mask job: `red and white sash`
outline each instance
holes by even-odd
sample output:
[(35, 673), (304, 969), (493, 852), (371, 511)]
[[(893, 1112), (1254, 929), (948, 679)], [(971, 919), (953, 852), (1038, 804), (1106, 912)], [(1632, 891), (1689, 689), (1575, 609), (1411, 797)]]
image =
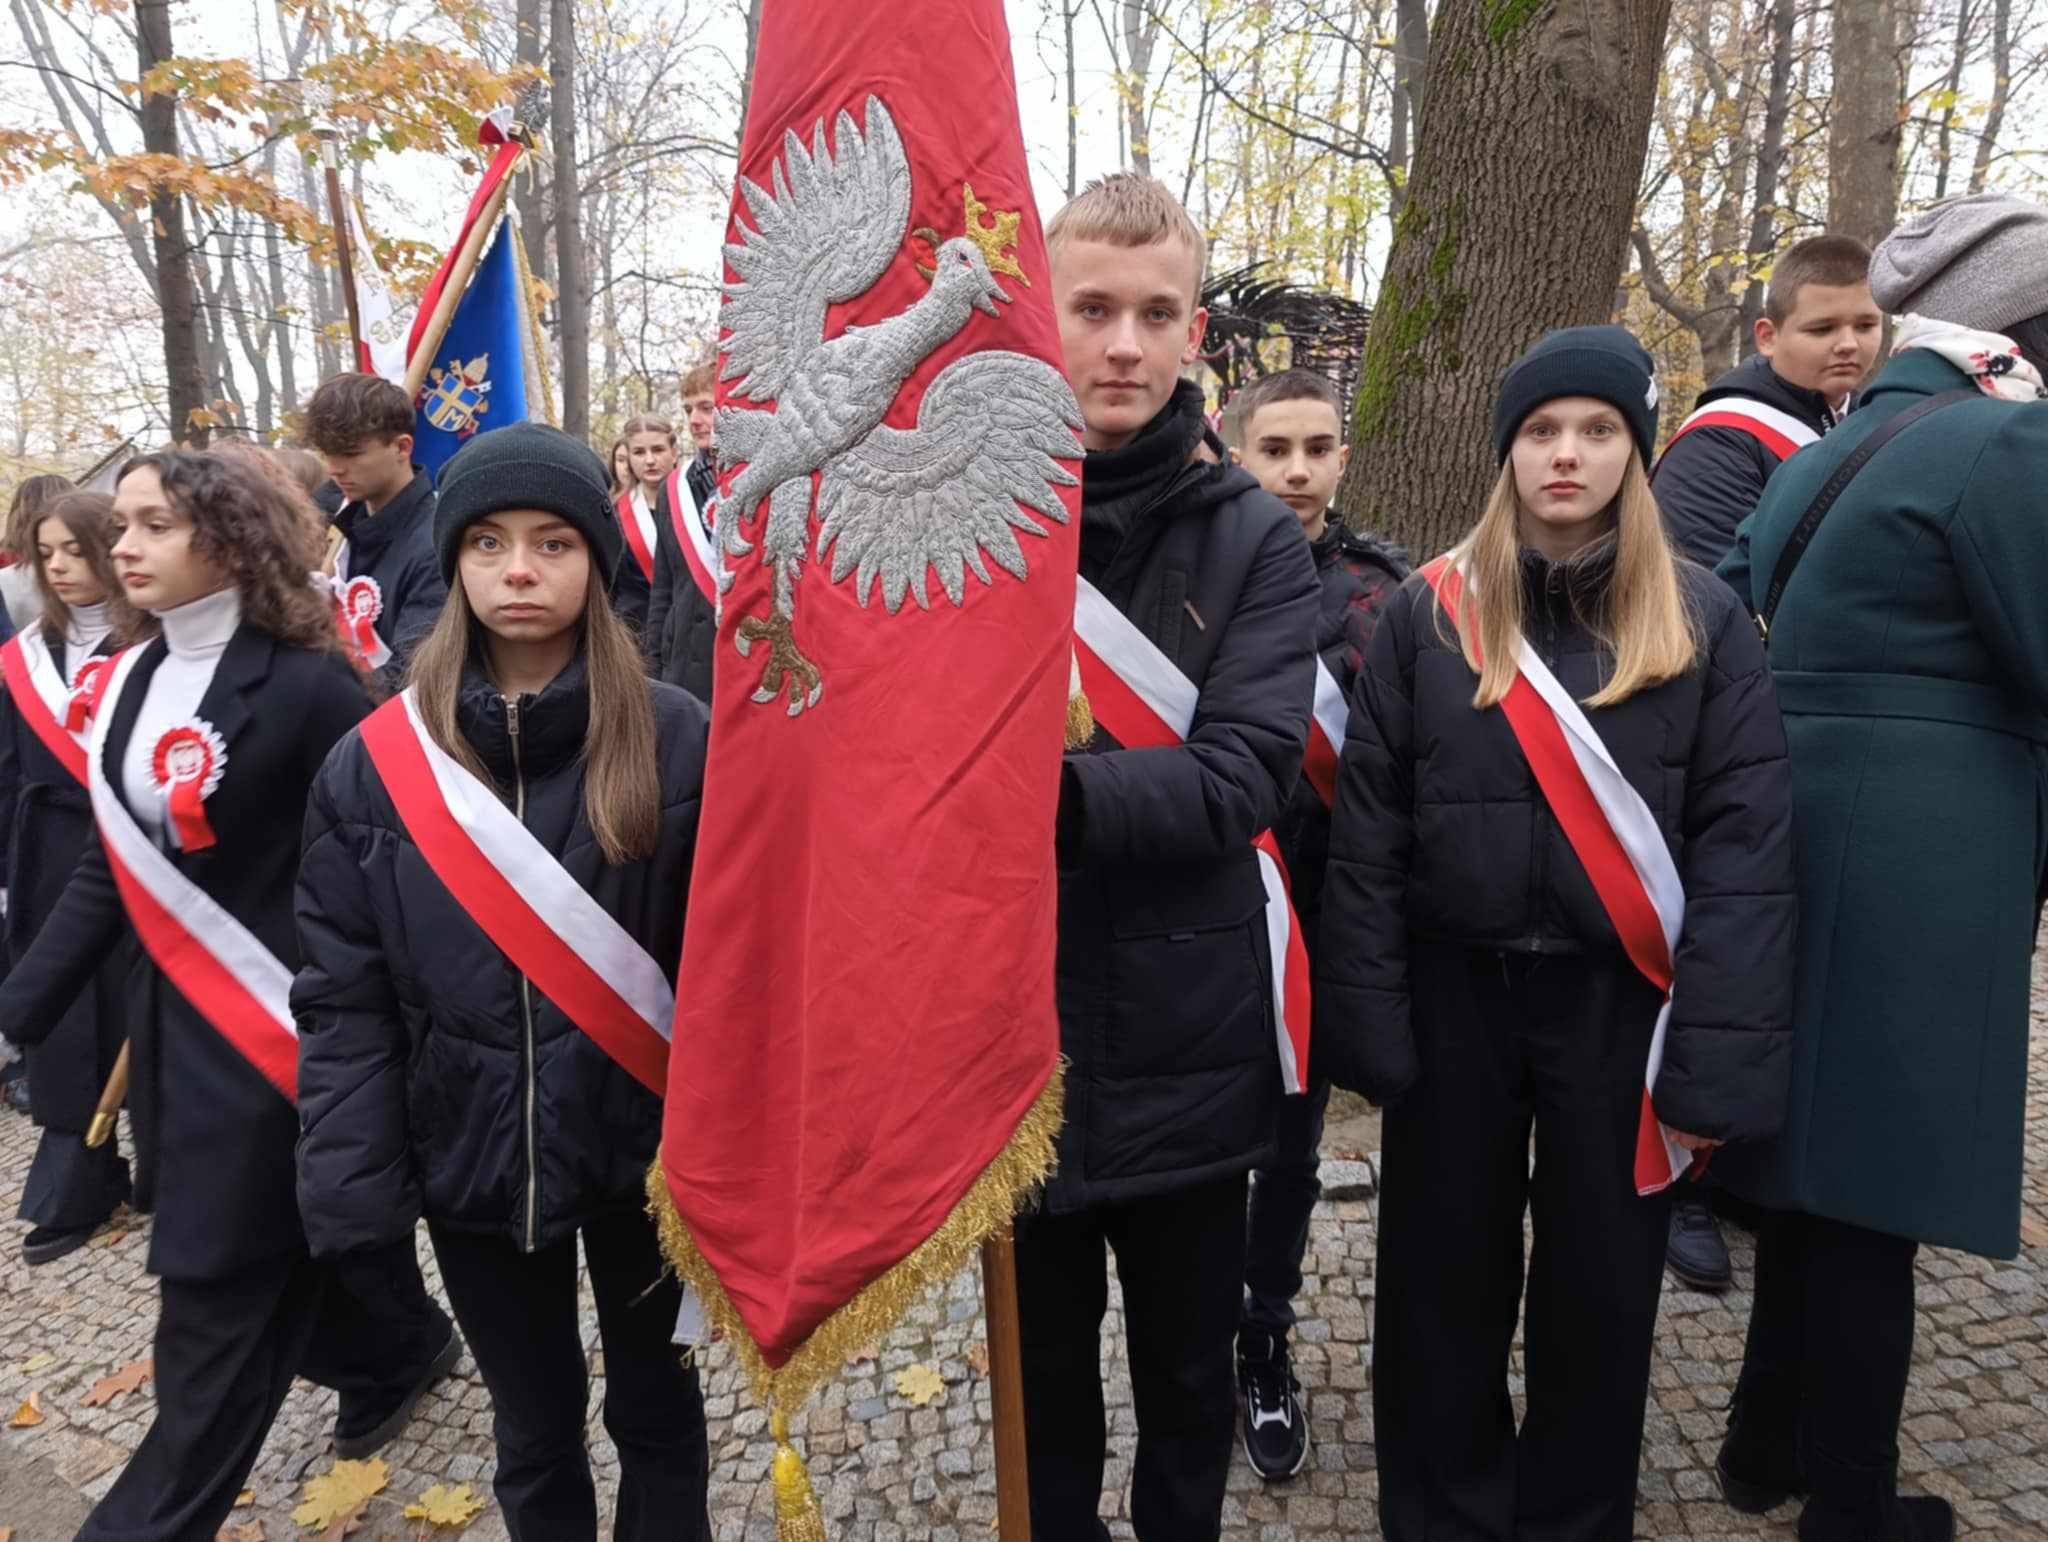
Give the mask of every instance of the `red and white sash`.
[[(1673, 1139), (1655, 1115), (1650, 1097), (1661, 1067), (1670, 1013), (1674, 957), (1682, 925), (1685, 901), (1682, 881), (1652, 811), (1622, 774), (1583, 711), (1525, 640), (1518, 639), (1518, 675), (1500, 705), (1545, 799), (1592, 884), (1632, 963), (1663, 995), (1647, 1058), (1633, 1174), (1639, 1194), (1659, 1192), (1684, 1174), (1694, 1155)], [(1465, 585), (1461, 571), (1440, 557), (1422, 570), (1455, 625)]]
[(630, 490), (618, 499), (616, 506), (626, 543), (645, 577), (650, 583), (654, 577), (655, 559), (651, 544), (652, 521), (643, 526), (635, 493)]
[(142, 650), (129, 648), (114, 660), (95, 722), (88, 761), (90, 798), (106, 857), (134, 929), (154, 963), (197, 1012), (290, 1102), (296, 1099), (298, 1040), (288, 1001), (292, 972), (230, 913), (176, 867), (142, 829), (109, 782), (104, 762), (114, 706)]
[(713, 542), (687, 483), (683, 465), (679, 464), (670, 471), (667, 483), (667, 502), (678, 541), (695, 581), (707, 600), (716, 608), (719, 602), (719, 591), (716, 576), (721, 567)]
[(1310, 726), (1304, 761), (1304, 773), (1326, 806), (1333, 807), (1337, 772), (1348, 719), (1348, 708), (1343, 692), (1322, 658), (1318, 655)]
[[(1076, 587), (1075, 660), (1093, 715), (1126, 750), (1184, 744), (1198, 704), (1198, 688), (1154, 643), (1084, 578)], [(1270, 829), (1253, 840), (1266, 896), (1265, 919), (1273, 968), (1274, 1017), (1281, 1074), (1286, 1093), (1306, 1091), (1310, 1027), (1309, 965), (1300, 927), (1292, 906), (1286, 869)]]
[(1693, 429), (1710, 426), (1734, 428), (1757, 439), (1781, 461), (1788, 459), (1800, 449), (1822, 437), (1805, 423), (1790, 414), (1761, 402), (1742, 397), (1727, 397), (1702, 404), (1681, 423), (1666, 446), (1666, 450)]
[(659, 1096), (665, 1091), (673, 997), (666, 976), (636, 940), (594, 899), (490, 789), (437, 745), (419, 718), (414, 691), (409, 688), (371, 714), (360, 727), (364, 744), (407, 832), (443, 886), (507, 959), (619, 1065)]
[(87, 778), (85, 733), (66, 728), (72, 719), (72, 691), (66, 685), (39, 624), (11, 639), (0, 651), (0, 674), (19, 712), (44, 745), (82, 786)]

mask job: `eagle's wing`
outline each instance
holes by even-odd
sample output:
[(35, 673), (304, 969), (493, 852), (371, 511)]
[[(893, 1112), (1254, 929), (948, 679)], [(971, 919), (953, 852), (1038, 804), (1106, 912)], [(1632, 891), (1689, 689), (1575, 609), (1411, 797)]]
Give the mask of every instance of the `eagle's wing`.
[(965, 572), (991, 582), (984, 555), (1021, 580), (1029, 569), (1015, 531), (1045, 534), (1027, 509), (1064, 524), (1070, 516), (1055, 490), (1078, 480), (1059, 461), (1077, 457), (1081, 412), (1063, 375), (1042, 360), (1014, 352), (983, 351), (954, 362), (939, 374), (923, 398), (915, 429), (879, 428), (825, 466), (818, 495), (820, 558), (829, 550), (834, 583), (854, 573), (856, 595), (865, 605), (878, 578), (884, 605), (894, 614), (907, 594), (928, 609), (926, 570), (931, 569), (954, 605), (963, 603)]
[(864, 132), (844, 110), (837, 117), (830, 148), (821, 116), (808, 151), (792, 130), (786, 132), (783, 155), (774, 167), (773, 193), (742, 177), (740, 186), (754, 225), (739, 222), (741, 239), (724, 245), (724, 256), (737, 278), (726, 285), (721, 324), (729, 333), (724, 345), (723, 379), (734, 382), (734, 396), (760, 401), (779, 397), (798, 361), (822, 340), (828, 304), (858, 297), (878, 279), (904, 240), (911, 199), (911, 171), (896, 125), (879, 97), (867, 98)]

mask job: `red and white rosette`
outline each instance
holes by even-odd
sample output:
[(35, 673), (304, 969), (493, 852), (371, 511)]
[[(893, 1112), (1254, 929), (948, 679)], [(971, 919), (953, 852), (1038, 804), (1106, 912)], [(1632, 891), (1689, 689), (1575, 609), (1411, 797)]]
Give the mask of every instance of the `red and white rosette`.
[(215, 845), (216, 836), (206, 817), (203, 804), (219, 785), (227, 758), (225, 743), (210, 722), (195, 718), (168, 728), (158, 739), (152, 751), (150, 766), (155, 787), (165, 797), (169, 823), (179, 848), (189, 853)]
[(94, 657), (81, 667), (71, 687), (63, 715), (63, 725), (66, 731), (73, 734), (83, 733), (93, 720), (114, 663), (113, 657)]
[(337, 622), (345, 647), (356, 667), (365, 670), (381, 668), (390, 661), (392, 653), (374, 628), (384, 608), (380, 584), (365, 574), (345, 580), (335, 579), (329, 583), (336, 610)]

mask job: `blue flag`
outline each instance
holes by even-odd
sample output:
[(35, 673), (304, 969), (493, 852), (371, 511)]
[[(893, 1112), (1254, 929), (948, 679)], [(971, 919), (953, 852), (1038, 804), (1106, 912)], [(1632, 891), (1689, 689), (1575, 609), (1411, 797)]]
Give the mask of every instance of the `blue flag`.
[(529, 418), (529, 398), (539, 399), (539, 381), (528, 381), (526, 342), (528, 336), (527, 309), (512, 244), (518, 237), (511, 220), (502, 221), (455, 309), (429, 368), (418, 401), (413, 459), (435, 478), (444, 462), (476, 434)]

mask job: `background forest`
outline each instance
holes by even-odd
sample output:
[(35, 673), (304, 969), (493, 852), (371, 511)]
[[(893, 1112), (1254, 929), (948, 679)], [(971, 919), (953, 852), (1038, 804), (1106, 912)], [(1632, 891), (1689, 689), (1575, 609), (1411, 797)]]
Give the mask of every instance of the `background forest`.
[[(1125, 165), (1151, 171), (1179, 191), (1211, 240), (1214, 270), (1262, 263), (1261, 275), (1374, 306), (1348, 503), (1358, 515), (1432, 534), (1386, 507), (1386, 457), (1456, 453), (1412, 423), (1471, 416), (1470, 386), (1546, 325), (1618, 314), (1658, 352), (1671, 411), (1745, 353), (1774, 255), (1799, 236), (1834, 227), (1875, 241), (1904, 209), (1981, 188), (2042, 188), (2048, 0), (1584, 0), (1564, 13), (1534, 0), (1014, 0), (1008, 6), (1036, 189), (1045, 214), (1089, 176)], [(213, 432), (287, 435), (296, 405), (348, 352), (322, 181), (322, 128), (400, 289), (418, 289), (452, 231), (478, 166), (473, 134), (482, 113), (513, 103), (547, 152), (516, 192), (570, 430), (601, 435), (635, 410), (674, 407), (676, 379), (715, 338), (717, 251), (735, 159), (760, 1), (726, 0), (3, 0), (0, 48), (0, 491), (33, 470), (80, 472), (124, 439)]]

